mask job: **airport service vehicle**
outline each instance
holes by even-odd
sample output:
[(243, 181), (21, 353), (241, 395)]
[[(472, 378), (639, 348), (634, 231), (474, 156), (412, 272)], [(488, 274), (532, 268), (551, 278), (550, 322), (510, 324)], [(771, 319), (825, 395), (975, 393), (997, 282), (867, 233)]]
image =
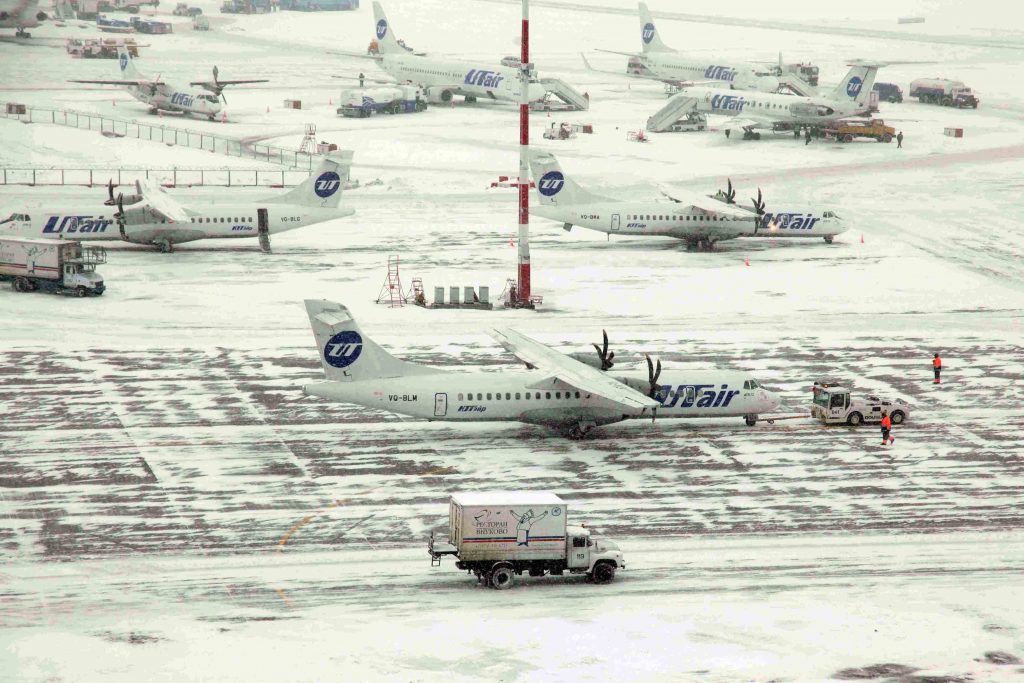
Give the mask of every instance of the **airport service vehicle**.
[(174, 16), (181, 16), (194, 17), (202, 14), (202, 9), (198, 7), (190, 6), (186, 3), (178, 2), (173, 12)]
[(346, 117), (367, 117), (379, 113), (393, 114), (421, 112), (427, 110), (427, 102), (422, 96), (422, 91), (415, 85), (397, 85), (373, 88), (343, 90), (340, 95), (337, 113)]
[(876, 82), (873, 87), (873, 90), (878, 93), (879, 100), (891, 103), (902, 103), (903, 99), (903, 91), (897, 84)]
[(70, 294), (83, 297), (89, 294), (100, 295), (105, 291), (104, 279), (95, 271), (95, 266), (106, 262), (106, 251), (100, 247), (84, 247), (79, 241), (69, 240), (0, 236), (0, 280), (11, 280), (15, 291), (24, 292), (39, 290)]
[(661, 191), (674, 202), (623, 200), (596, 195), (581, 187), (563, 171), (557, 159), (549, 153), (534, 151), (531, 155), (530, 163), (539, 201), (530, 207), (529, 213), (560, 222), (566, 231), (577, 226), (613, 235), (667, 237), (685, 240), (688, 250), (713, 250), (717, 242), (742, 237), (820, 237), (829, 243), (846, 228), (834, 212), (792, 207), (767, 213), (761, 192), (752, 202), (753, 210), (742, 208), (735, 204), (735, 194), (730, 181), (728, 192), (714, 198), (675, 189)]
[(931, 78), (913, 80), (910, 85), (909, 96), (918, 98), (921, 103), (936, 103), (945, 106), (954, 106), (958, 108), (978, 108), (979, 101), (973, 91), (962, 82), (948, 79)]
[(143, 19), (139, 17), (131, 17), (130, 22), (135, 28), (138, 33), (147, 34), (168, 34), (173, 32), (173, 27), (171, 23), (152, 20)]
[[(466, 102), (481, 100), (512, 102), (518, 104), (520, 100), (520, 69), (502, 66), (497, 60), (492, 64), (433, 57), (412, 52), (397, 40), (379, 2), (373, 2), (376, 44), (371, 43), (371, 53), (375, 48), (376, 54), (367, 55), (353, 52), (337, 52), (346, 56), (374, 59), (380, 68), (400, 83), (410, 83), (420, 86), (429, 103), (450, 102), (455, 95), (463, 96)], [(545, 102), (545, 97), (550, 93), (574, 109), (587, 110), (590, 101), (581, 93), (559, 79), (551, 78), (538, 78), (531, 73), (527, 86), (529, 102)]]
[(821, 129), (820, 135), (844, 143), (852, 142), (857, 137), (872, 138), (879, 142), (890, 143), (896, 134), (896, 128), (886, 125), (882, 119), (873, 119), (869, 121), (844, 120), (835, 122)]
[(850, 390), (839, 386), (828, 386), (820, 389), (812, 401), (811, 415), (825, 424), (846, 424), (857, 426), (865, 422), (880, 422), (882, 418), (882, 411), (887, 411), (894, 425), (901, 424), (909, 417), (910, 406), (901, 399), (883, 400), (871, 395), (864, 399), (854, 398)]
[(163, 111), (204, 116), (213, 121), (221, 108), (220, 98), (226, 102), (223, 92), (225, 86), (267, 82), (267, 79), (233, 80), (219, 80), (217, 66), (212, 67), (213, 81), (190, 82), (190, 86), (197, 86), (213, 94), (208, 94), (177, 87), (162, 81), (159, 76), (155, 79), (146, 78), (136, 69), (132, 56), (128, 50), (122, 47), (118, 49), (118, 65), (122, 79), (114, 80), (70, 80), (75, 83), (116, 85), (124, 86), (133, 97), (149, 105), (151, 115)]
[(96, 26), (100, 31), (110, 33), (134, 33), (136, 29), (135, 25), (129, 21), (109, 18), (101, 15), (96, 17)]
[(454, 493), (450, 498), (448, 535), (443, 541), (431, 535), (428, 546), (433, 566), (438, 566), (445, 555), (455, 556), (457, 568), (476, 575), (479, 582), (499, 590), (511, 588), (516, 575), (526, 573), (530, 576), (582, 574), (595, 583), (606, 584), (613, 580), (617, 569), (625, 569), (623, 554), (615, 543), (593, 536), (585, 526), (569, 526), (567, 503), (553, 493), (529, 492)]
[(0, 233), (34, 237), (65, 237), (80, 240), (118, 240), (157, 247), (164, 253), (172, 252), (175, 244), (204, 239), (258, 238), (262, 251), (270, 252), (270, 235), (354, 214), (354, 210), (338, 206), (348, 177), (353, 152), (329, 153), (305, 181), (288, 192), (275, 197), (236, 199), (231, 196), (184, 205), (171, 197), (152, 181), (136, 181), (137, 194), (114, 196), (112, 184), (108, 186), (107, 209), (69, 210), (39, 214), (16, 213), (0, 223)]
[(604, 346), (593, 345), (598, 355), (566, 355), (513, 330), (493, 330), (491, 335), (527, 367), (494, 372), (419, 365), (395, 358), (361, 331), (347, 307), (331, 301), (306, 299), (305, 303), (326, 381), (303, 386), (305, 394), (434, 421), (509, 421), (541, 425), (562, 431), (577, 440), (596, 427), (635, 418), (742, 417), (753, 426), (758, 414), (776, 409), (780, 401), (749, 374), (741, 371), (669, 369), (662, 379), (662, 366), (646, 356), (646, 371), (617, 371), (604, 334)]
[(82, 39), (68, 38), (66, 42), (66, 52), (74, 58), (95, 59), (116, 59), (118, 55), (118, 49), (123, 46), (133, 58), (138, 56), (138, 45), (133, 38), (120, 39), (116, 38), (94, 39)]
[(757, 92), (740, 92), (731, 89), (703, 87), (688, 87), (672, 97), (662, 108), (648, 119), (647, 130), (654, 132), (663, 132), (691, 112), (726, 117), (720, 126), (727, 134), (733, 129), (742, 130), (744, 140), (760, 139), (759, 129), (775, 130), (806, 126), (819, 126), (829, 122), (865, 113), (869, 108), (869, 94), (881, 63), (857, 61), (851, 63), (851, 67), (844, 79), (830, 92), (807, 97), (803, 96)]
[(193, 30), (198, 31), (206, 31), (210, 30), (210, 24), (209, 19), (205, 16), (201, 15), (197, 15), (192, 18)]

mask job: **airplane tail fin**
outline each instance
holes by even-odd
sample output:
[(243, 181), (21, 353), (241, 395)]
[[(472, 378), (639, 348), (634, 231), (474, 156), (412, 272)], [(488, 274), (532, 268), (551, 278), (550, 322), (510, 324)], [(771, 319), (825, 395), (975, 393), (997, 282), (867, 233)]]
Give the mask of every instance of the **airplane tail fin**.
[(641, 1), (638, 5), (641, 30), (642, 50), (644, 53), (653, 52), (668, 52), (672, 50), (665, 45), (661, 40), (651, 15), (645, 3)]
[(861, 105), (866, 105), (874, 84), (878, 69), (877, 65), (854, 63), (846, 76), (832, 92), (831, 98), (837, 101), (852, 101)]
[(138, 71), (130, 54), (126, 47), (120, 46), (118, 49), (118, 72), (120, 77), (126, 80), (133, 80), (143, 78), (142, 74)]
[(282, 203), (321, 208), (334, 208), (338, 206), (341, 199), (345, 183), (349, 180), (349, 174), (354, 152), (346, 150), (328, 154), (318, 166), (313, 170), (308, 178), (290, 191), (271, 200), (274, 203)]
[(569, 205), (595, 203), (603, 202), (608, 200), (585, 190), (564, 174), (557, 159), (549, 153), (539, 152), (531, 155), (530, 164), (541, 205)]
[(406, 362), (391, 355), (362, 332), (348, 309), (341, 304), (324, 300), (304, 300), (325, 375), (328, 380), (346, 382), (398, 377), (409, 375), (437, 372), (431, 368)]
[(375, 0), (373, 3), (373, 8), (375, 23), (375, 32), (378, 45), (379, 54), (387, 54), (404, 53), (403, 48), (398, 43), (391, 26), (387, 19), (382, 7), (380, 3)]

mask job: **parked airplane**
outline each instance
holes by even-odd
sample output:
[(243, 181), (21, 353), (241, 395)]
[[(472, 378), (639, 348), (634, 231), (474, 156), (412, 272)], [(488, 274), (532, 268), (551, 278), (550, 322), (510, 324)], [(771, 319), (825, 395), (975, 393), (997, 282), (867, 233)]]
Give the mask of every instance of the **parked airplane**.
[[(409, 82), (420, 86), (430, 102), (449, 102), (455, 94), (463, 96), (467, 102), (474, 102), (478, 99), (519, 103), (521, 97), (520, 76), (518, 68), (499, 65), (484, 65), (474, 62), (448, 60), (412, 53), (399, 44), (379, 2), (374, 2), (373, 6), (379, 55), (373, 57), (381, 68), (399, 82)], [(578, 109), (588, 109), (589, 100), (559, 79), (538, 79), (532, 75), (527, 86), (530, 102), (543, 100), (549, 91)]]
[(640, 2), (638, 7), (640, 22), (641, 54), (600, 49), (598, 51), (630, 57), (627, 74), (634, 76), (656, 80), (675, 85), (703, 83), (724, 86), (740, 90), (753, 90), (765, 92), (777, 92), (781, 86), (773, 67), (757, 63), (699, 59), (686, 57), (662, 42), (652, 17), (645, 3)]
[(539, 198), (539, 205), (530, 206), (530, 213), (560, 222), (567, 231), (574, 225), (609, 234), (659, 236), (685, 240), (689, 249), (710, 250), (719, 241), (743, 237), (763, 236), (780, 237), (821, 237), (830, 244), (835, 235), (846, 230), (841, 221), (833, 212), (795, 210), (767, 212), (760, 190), (756, 199), (752, 199), (752, 211), (735, 206), (735, 196), (730, 180), (728, 193), (717, 199), (695, 194), (689, 195), (677, 190), (662, 192), (676, 203), (624, 201), (595, 195), (583, 189), (564, 173), (554, 155), (535, 152), (531, 157), (531, 169)]
[(204, 116), (213, 121), (221, 108), (220, 98), (226, 103), (223, 91), (226, 86), (233, 85), (268, 82), (266, 79), (222, 81), (218, 79), (218, 68), (213, 66), (213, 80), (190, 82), (191, 86), (198, 86), (212, 94), (188, 90), (171, 85), (161, 80), (159, 76), (155, 79), (146, 78), (137, 69), (131, 56), (125, 47), (119, 47), (118, 52), (118, 64), (122, 79), (118, 80), (73, 80), (68, 82), (76, 83), (118, 85), (125, 86), (130, 94), (137, 99), (149, 105), (151, 115), (163, 111)]
[(0, 0), (0, 28), (16, 28), (15, 36), (20, 37), (29, 37), (25, 29), (39, 26), (40, 22), (48, 18), (47, 14), (39, 9), (38, 0)]
[(0, 222), (0, 234), (84, 240), (122, 240), (133, 243), (158, 246), (165, 253), (173, 250), (173, 245), (202, 239), (258, 237), (262, 250), (270, 251), (270, 235), (325, 221), (352, 215), (355, 210), (338, 207), (352, 158), (352, 152), (343, 152), (336, 157), (329, 155), (303, 183), (281, 196), (262, 200), (201, 202), (186, 206), (174, 200), (152, 181), (138, 181), (138, 196), (114, 198), (111, 185), (107, 205), (116, 205), (117, 211), (108, 215), (102, 208), (38, 214), (34, 219), (29, 212), (15, 213)]
[(802, 126), (819, 126), (831, 121), (865, 113), (869, 107), (869, 96), (878, 70), (884, 63), (855, 62), (845, 77), (830, 93), (811, 97), (765, 93), (738, 93), (734, 90), (699, 87), (689, 87), (672, 97), (666, 105), (647, 120), (647, 130), (663, 131), (692, 112), (729, 117), (721, 126), (728, 135), (731, 130), (744, 130), (744, 139), (761, 139), (756, 129), (797, 129)]
[(755, 424), (759, 413), (774, 410), (780, 401), (748, 373), (712, 370), (684, 371), (667, 380), (661, 380), (661, 363), (647, 358), (647, 374), (612, 372), (614, 353), (609, 353), (606, 334), (603, 348), (595, 344), (597, 358), (587, 355), (584, 361), (557, 351), (513, 330), (494, 331), (494, 338), (526, 364), (528, 369), (499, 372), (455, 371), (410, 363), (394, 357), (364, 334), (345, 305), (323, 300), (305, 300), (305, 304), (327, 381), (303, 386), (306, 394), (430, 420), (457, 421), (513, 421), (547, 426), (567, 431), (571, 439), (580, 438), (596, 426), (642, 417), (744, 417), (748, 425)]

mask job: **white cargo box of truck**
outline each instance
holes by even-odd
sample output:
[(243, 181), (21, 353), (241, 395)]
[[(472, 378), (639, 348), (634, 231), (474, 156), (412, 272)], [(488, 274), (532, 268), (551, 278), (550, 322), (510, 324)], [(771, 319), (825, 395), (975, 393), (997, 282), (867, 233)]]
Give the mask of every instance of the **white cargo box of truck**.
[(556, 494), (527, 492), (454, 493), (450, 501), (449, 540), (459, 551), (461, 560), (535, 560), (564, 558), (566, 533), (566, 504)]
[(474, 574), (482, 584), (499, 589), (511, 588), (515, 576), (527, 573), (535, 578), (545, 575), (584, 574), (595, 583), (607, 583), (613, 580), (616, 570), (625, 568), (623, 556), (616, 544), (603, 538), (594, 538), (587, 527), (569, 525), (567, 503), (552, 492), (494, 492), (453, 494), (449, 501), (448, 538), (429, 537), (428, 551), (436, 567), (447, 554), (457, 558), (456, 567)]

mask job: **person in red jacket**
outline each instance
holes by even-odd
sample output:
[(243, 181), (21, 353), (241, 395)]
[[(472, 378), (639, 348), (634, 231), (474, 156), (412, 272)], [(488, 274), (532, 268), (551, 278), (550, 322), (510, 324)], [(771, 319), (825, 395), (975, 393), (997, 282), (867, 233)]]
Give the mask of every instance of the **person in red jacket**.
[(891, 444), (894, 442), (894, 437), (891, 436), (891, 431), (892, 425), (891, 420), (887, 412), (883, 410), (881, 422), (882, 441), (881, 445), (884, 446), (888, 443)]
[(933, 363), (934, 379), (933, 383), (937, 384), (941, 382), (940, 377), (942, 366), (942, 361), (940, 357), (938, 351), (934, 355), (932, 363)]

